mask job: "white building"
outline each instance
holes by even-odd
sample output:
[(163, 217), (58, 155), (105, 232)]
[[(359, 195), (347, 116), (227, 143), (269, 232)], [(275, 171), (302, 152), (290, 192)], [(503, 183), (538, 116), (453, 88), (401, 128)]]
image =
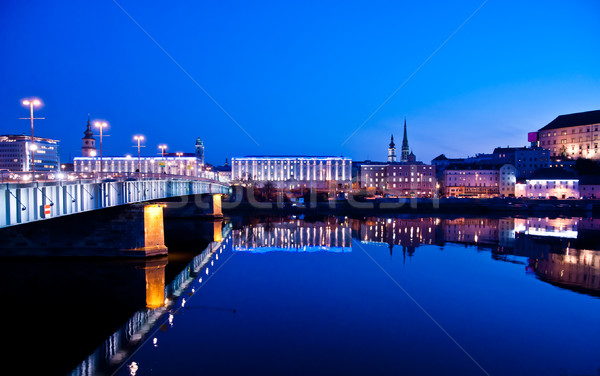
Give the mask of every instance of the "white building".
[(282, 188), (291, 189), (311, 188), (320, 189), (327, 189), (334, 185), (338, 188), (351, 188), (352, 162), (350, 158), (327, 156), (248, 156), (244, 157), (231, 159), (232, 170), (231, 181), (263, 183), (269, 181)]
[(33, 153), (34, 163), (33, 168), (35, 172), (54, 171), (59, 170), (60, 163), (59, 152), (59, 141), (47, 138), (35, 137), (32, 145), (31, 136), (23, 135), (2, 135), (0, 138), (0, 169), (5, 169), (13, 172), (26, 171), (31, 171), (32, 167), (31, 158), (31, 150), (33, 145)]
[(541, 178), (527, 179), (525, 183), (516, 184), (515, 193), (515, 197), (536, 198), (542, 198), (546, 199), (553, 198), (563, 199), (576, 198), (576, 199), (580, 197), (579, 186), (579, 180), (575, 178)]
[(499, 193), (500, 197), (509, 197), (514, 196), (515, 192), (516, 179), (517, 171), (516, 167), (510, 164), (504, 164), (500, 169), (500, 178)]
[(164, 175), (203, 177), (213, 179), (216, 177), (215, 172), (205, 169), (203, 163), (195, 156), (136, 157), (128, 156), (123, 157), (78, 157), (74, 158), (74, 171), (77, 173), (101, 173), (108, 177), (112, 176), (116, 177), (121, 176), (125, 176), (139, 173), (145, 177), (156, 177)]

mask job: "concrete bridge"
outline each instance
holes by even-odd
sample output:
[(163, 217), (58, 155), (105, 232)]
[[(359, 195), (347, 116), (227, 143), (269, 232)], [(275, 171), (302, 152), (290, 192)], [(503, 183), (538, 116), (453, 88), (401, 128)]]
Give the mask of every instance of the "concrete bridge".
[(56, 182), (8, 183), (0, 185), (0, 228), (39, 221), (94, 210), (130, 204), (166, 199), (183, 196), (206, 194), (214, 195), (214, 208), (220, 211), (220, 195), (229, 193), (230, 188), (226, 183), (204, 179), (128, 179), (126, 180), (106, 180), (102, 181), (92, 180), (81, 180), (73, 182), (60, 181)]

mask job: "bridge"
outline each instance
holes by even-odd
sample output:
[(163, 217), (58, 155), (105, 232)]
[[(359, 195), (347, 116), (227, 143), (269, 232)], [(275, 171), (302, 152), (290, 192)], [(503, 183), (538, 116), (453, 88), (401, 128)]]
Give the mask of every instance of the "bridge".
[(21, 183), (5, 183), (0, 186), (0, 228), (39, 221), (63, 216), (116, 206), (160, 200), (191, 195), (208, 194), (213, 195), (214, 207), (220, 211), (220, 194), (229, 194), (230, 188), (228, 184), (214, 180), (190, 177), (180, 178), (150, 178), (107, 179), (103, 180), (93, 179), (84, 179), (73, 181), (52, 181)]

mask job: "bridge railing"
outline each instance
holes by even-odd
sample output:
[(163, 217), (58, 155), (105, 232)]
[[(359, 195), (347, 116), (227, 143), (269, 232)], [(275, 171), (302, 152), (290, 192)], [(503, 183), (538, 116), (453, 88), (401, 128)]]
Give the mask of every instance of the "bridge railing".
[(0, 170), (0, 183), (11, 183), (28, 184), (34, 182), (69, 182), (92, 181), (100, 182), (101, 181), (121, 181), (133, 179), (138, 180), (170, 180), (177, 179), (207, 181), (219, 181), (217, 176), (214, 172), (208, 171), (203, 171), (200, 176), (169, 174), (130, 172), (119, 173), (109, 172), (78, 172), (58, 171), (36, 172), (34, 177), (31, 172), (15, 172), (4, 170)]
[(171, 176), (167, 179), (152, 179), (148, 177), (137, 179), (128, 178), (122, 179), (83, 179), (75, 181), (40, 181), (24, 183), (5, 183), (0, 185), (0, 227), (4, 227), (87, 211), (128, 204), (188, 195), (203, 194), (229, 194), (229, 186), (225, 183), (203, 178), (185, 179)]

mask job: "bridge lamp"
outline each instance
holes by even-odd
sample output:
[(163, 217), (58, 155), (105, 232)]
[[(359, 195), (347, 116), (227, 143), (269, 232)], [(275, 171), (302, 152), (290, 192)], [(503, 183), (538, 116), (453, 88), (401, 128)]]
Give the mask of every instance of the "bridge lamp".
[(140, 155), (141, 141), (143, 141), (145, 139), (143, 135), (137, 135), (132, 138), (137, 141), (138, 157), (138, 172), (141, 173), (141, 164)]
[(167, 145), (162, 144), (164, 145), (159, 145), (158, 148), (161, 149), (162, 157), (163, 159), (164, 157), (164, 152), (167, 148)]
[[(41, 106), (42, 103), (38, 98), (26, 99), (22, 101), (22, 104), (29, 107), (30, 111), (30, 118), (20, 118), (30, 120), (31, 124), (31, 146), (30, 150), (31, 158), (31, 170), (33, 175), (35, 174), (34, 167), (35, 166), (34, 153), (35, 149), (33, 148), (34, 144), (34, 119), (45, 119), (43, 118), (34, 118), (33, 113), (33, 108)], [(35, 177), (32, 178), (35, 180)]]

